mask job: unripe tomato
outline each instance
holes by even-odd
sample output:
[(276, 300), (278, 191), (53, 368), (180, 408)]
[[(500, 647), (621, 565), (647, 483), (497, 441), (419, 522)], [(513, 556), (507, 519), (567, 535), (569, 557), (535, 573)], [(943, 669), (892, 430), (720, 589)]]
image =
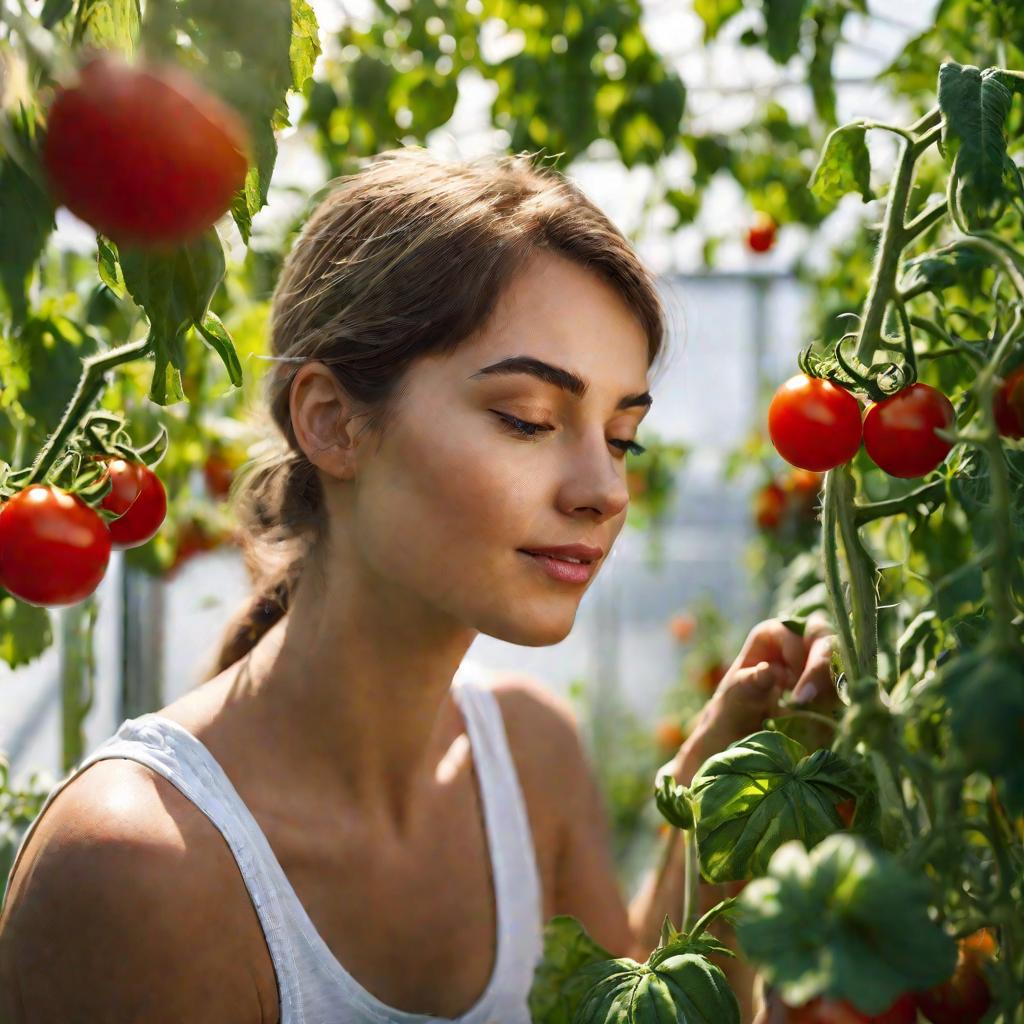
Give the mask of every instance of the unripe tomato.
[(747, 232), (747, 244), (752, 251), (762, 253), (771, 249), (774, 244), (777, 226), (773, 218), (764, 211), (755, 211), (753, 222)]
[(244, 122), (235, 111), (174, 65), (132, 66), (110, 52), (90, 58), (79, 71), (78, 82), (59, 88), (49, 109), (42, 157), (54, 198), (81, 219), (121, 244), (169, 247), (189, 241), (210, 227), (228, 208), (232, 198), (245, 181), (249, 143)]
[(755, 498), (755, 519), (758, 527), (764, 530), (777, 530), (781, 522), (786, 504), (787, 496), (782, 487), (774, 481), (763, 486), (758, 492)]
[(779, 387), (770, 404), (768, 414), (768, 429), (773, 444), (781, 456), (792, 465), (802, 469), (823, 472), (850, 461), (856, 454), (860, 446), (862, 434), (860, 406), (853, 395), (827, 380), (810, 377), (801, 373), (790, 378)]
[(786, 1024), (915, 1024), (917, 1017), (917, 1011), (914, 997), (908, 994), (898, 998), (889, 1009), (878, 1015), (871, 1015), (861, 1012), (849, 1001), (817, 998), (799, 1007), (787, 1007)]
[(80, 498), (52, 485), (33, 484), (9, 498), (0, 508), (0, 585), (21, 600), (33, 605), (53, 607), (75, 604), (92, 594), (103, 580), (111, 550), (111, 537), (103, 518)]
[(672, 717), (667, 717), (660, 720), (655, 727), (655, 738), (658, 748), (673, 753), (686, 741), (686, 734), (677, 720)]
[(863, 429), (865, 450), (873, 462), (891, 476), (902, 478), (915, 478), (929, 473), (941, 463), (952, 447), (951, 443), (937, 436), (934, 429), (951, 427), (955, 420), (955, 411), (949, 399), (941, 392), (929, 385), (918, 382), (895, 395), (869, 407), (864, 417)]
[(1021, 365), (1007, 376), (995, 395), (993, 405), (998, 432), (1003, 436), (1018, 439), (1024, 437), (1024, 365)]
[(101, 507), (120, 516), (108, 524), (114, 548), (123, 549), (137, 547), (153, 537), (164, 520), (167, 508), (166, 491), (159, 477), (147, 465), (118, 458), (107, 460), (106, 467), (112, 482), (111, 489), (101, 502)]
[(983, 929), (959, 941), (957, 966), (948, 981), (917, 995), (917, 1005), (926, 1018), (933, 1024), (976, 1024), (985, 1016), (992, 1001), (992, 997), (982, 964), (993, 957), (995, 945), (989, 929)]

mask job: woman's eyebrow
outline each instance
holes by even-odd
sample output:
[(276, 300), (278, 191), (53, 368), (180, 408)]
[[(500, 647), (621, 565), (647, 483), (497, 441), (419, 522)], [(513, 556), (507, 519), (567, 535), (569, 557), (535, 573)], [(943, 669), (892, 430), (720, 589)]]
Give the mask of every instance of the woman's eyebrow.
[[(551, 364), (534, 357), (521, 355), (508, 358), (482, 368), (467, 379), (477, 379), (492, 375), (527, 374), (558, 387), (580, 400), (585, 396), (589, 388), (589, 383), (583, 378), (571, 371)], [(625, 409), (638, 406), (649, 407), (652, 403), (652, 398), (648, 391), (624, 396), (617, 405), (615, 409)]]

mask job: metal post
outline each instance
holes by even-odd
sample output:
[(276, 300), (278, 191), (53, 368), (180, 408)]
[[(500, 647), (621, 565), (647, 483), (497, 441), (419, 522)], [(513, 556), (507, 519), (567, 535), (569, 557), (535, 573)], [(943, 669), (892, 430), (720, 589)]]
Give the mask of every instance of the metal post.
[(164, 653), (165, 583), (149, 574), (124, 564), (122, 575), (122, 628), (120, 718), (132, 718), (155, 710), (163, 705), (163, 667)]

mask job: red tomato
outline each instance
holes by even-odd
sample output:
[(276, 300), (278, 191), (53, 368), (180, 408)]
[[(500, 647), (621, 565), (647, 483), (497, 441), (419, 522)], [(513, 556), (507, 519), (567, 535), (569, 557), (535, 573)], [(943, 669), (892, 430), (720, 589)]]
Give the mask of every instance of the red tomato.
[(42, 156), (55, 200), (95, 228), (120, 243), (170, 247), (192, 239), (210, 227), (225, 211), (246, 177), (249, 141), (241, 116), (175, 66), (132, 66), (110, 52), (92, 58), (80, 69), (77, 83), (58, 89), (50, 109)]
[(719, 662), (715, 662), (706, 668), (700, 677), (700, 685), (703, 690), (710, 694), (715, 692), (721, 680), (727, 672), (727, 667)]
[(638, 470), (627, 470), (626, 476), (628, 492), (631, 498), (640, 498), (647, 490), (647, 479), (645, 474)]
[(197, 520), (189, 519), (180, 527), (173, 561), (166, 571), (165, 575), (168, 579), (175, 575), (180, 566), (197, 554), (206, 551), (213, 550), (221, 544), (222, 538), (210, 531)]
[(117, 514), (119, 518), (108, 523), (114, 548), (123, 549), (139, 546), (153, 537), (164, 520), (167, 508), (166, 491), (158, 476), (148, 467), (141, 463), (115, 458), (107, 461), (107, 469), (112, 480), (111, 490), (103, 499), (100, 507)]
[(755, 519), (758, 526), (764, 530), (775, 530), (779, 527), (785, 509), (787, 496), (783, 488), (776, 483), (772, 482), (763, 486), (758, 492), (755, 498)]
[(994, 403), (994, 412), (998, 430), (1001, 435), (1011, 438), (1024, 438), (1024, 364), (1010, 373), (995, 394)]
[(889, 1009), (878, 1015), (865, 1014), (848, 1001), (818, 998), (800, 1007), (787, 1008), (786, 1024), (915, 1024), (917, 1017), (917, 1010), (914, 998), (910, 993), (898, 998)]
[(75, 604), (94, 592), (105, 575), (111, 549), (111, 537), (103, 518), (80, 498), (53, 485), (34, 484), (17, 493), (0, 506), (0, 584), (21, 601), (40, 606), (62, 606)]
[(836, 804), (836, 808), (837, 812), (847, 828), (851, 826), (856, 807), (856, 801), (852, 797)]
[(771, 402), (768, 413), (768, 427), (773, 446), (787, 462), (802, 469), (820, 472), (834, 468), (851, 460), (860, 447), (862, 433), (860, 405), (852, 394), (827, 380), (810, 377), (801, 373), (790, 378), (779, 387)]
[(870, 406), (866, 412), (863, 425), (865, 449), (873, 462), (891, 476), (902, 478), (915, 478), (929, 473), (942, 462), (952, 445), (935, 434), (934, 429), (951, 427), (955, 420), (955, 410), (947, 397), (934, 387), (918, 382), (889, 398)]
[(221, 500), (225, 499), (229, 496), (233, 475), (233, 470), (227, 459), (219, 453), (212, 453), (205, 461), (203, 471), (208, 492), (211, 497)]
[(676, 719), (672, 717), (660, 719), (655, 728), (655, 740), (659, 748), (673, 753), (686, 741), (686, 734)]
[(774, 244), (777, 226), (773, 218), (763, 211), (755, 211), (753, 222), (747, 232), (747, 244), (752, 251), (762, 253), (771, 249)]
[(917, 995), (917, 1005), (926, 1018), (933, 1024), (977, 1024), (986, 1013), (992, 1001), (992, 997), (982, 964), (993, 957), (995, 945), (989, 929), (982, 929), (972, 935), (960, 940), (957, 965), (951, 977), (945, 982)]

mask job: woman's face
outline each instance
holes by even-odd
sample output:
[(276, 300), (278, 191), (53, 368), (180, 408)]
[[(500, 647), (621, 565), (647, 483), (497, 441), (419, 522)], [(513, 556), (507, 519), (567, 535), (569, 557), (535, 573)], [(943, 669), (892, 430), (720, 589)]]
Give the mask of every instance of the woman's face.
[[(616, 408), (625, 397), (645, 395), (649, 343), (641, 326), (618, 293), (595, 274), (561, 257), (540, 252), (503, 295), (488, 327), (449, 356), (419, 359), (409, 370), (408, 389), (382, 441), (359, 451), (353, 478), (327, 490), (332, 517), (331, 549), (335, 550), (334, 523), (345, 537), (343, 557), (356, 557), (369, 579), (408, 592), (461, 624), (518, 645), (543, 646), (560, 642), (571, 630), (580, 599), (604, 564), (623, 525), (627, 510), (626, 453), (620, 443), (634, 440), (648, 403)], [(522, 550), (578, 543), (602, 549), (586, 583), (553, 579), (538, 560)], [(526, 373), (486, 372), (487, 366), (520, 356), (555, 366), (588, 382), (582, 396)], [(520, 436), (501, 416), (542, 425), (533, 437)]]

